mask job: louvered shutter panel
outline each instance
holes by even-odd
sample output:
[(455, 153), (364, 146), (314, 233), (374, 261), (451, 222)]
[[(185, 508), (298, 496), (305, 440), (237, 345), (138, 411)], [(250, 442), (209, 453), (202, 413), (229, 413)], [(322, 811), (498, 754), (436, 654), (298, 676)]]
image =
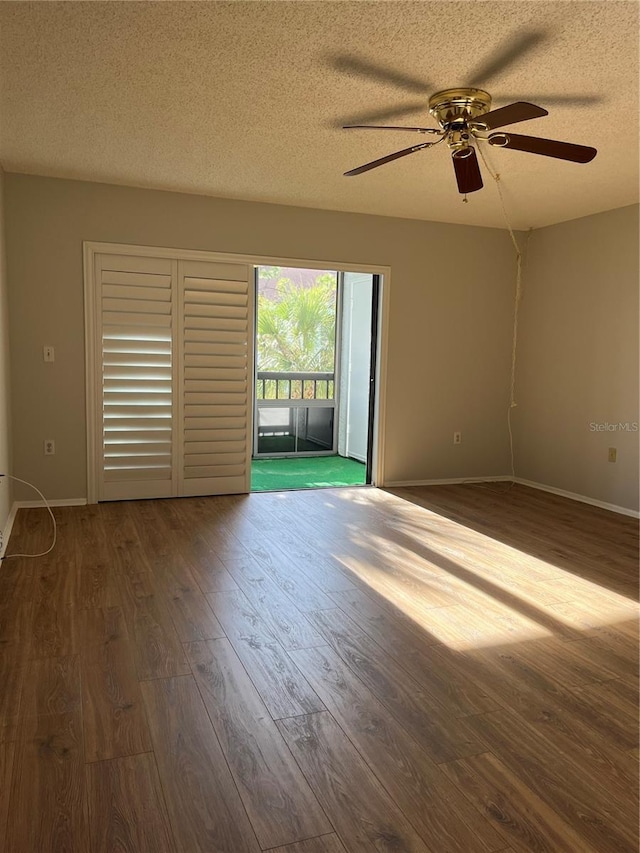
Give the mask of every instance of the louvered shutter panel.
[(101, 368), (101, 388), (99, 403), (100, 447), (101, 464), (98, 480), (98, 500), (111, 500), (170, 496), (176, 492), (175, 461), (175, 277), (176, 263), (169, 259), (98, 254), (96, 258), (97, 295), (99, 363)]
[(250, 300), (249, 291), (250, 267), (245, 264), (187, 261), (180, 261), (178, 267), (182, 359), (180, 369), (181, 423), (180, 495), (226, 494), (248, 492), (249, 441), (251, 417), (248, 395), (248, 377), (250, 353)]

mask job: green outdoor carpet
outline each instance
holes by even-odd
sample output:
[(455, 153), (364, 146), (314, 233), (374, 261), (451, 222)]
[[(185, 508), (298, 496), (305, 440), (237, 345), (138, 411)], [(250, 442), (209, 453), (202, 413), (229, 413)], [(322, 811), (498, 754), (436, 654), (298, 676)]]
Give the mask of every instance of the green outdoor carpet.
[(252, 461), (251, 491), (260, 491), (296, 489), (345, 486), (365, 484), (366, 474), (365, 465), (352, 459), (335, 456), (280, 459), (261, 459)]

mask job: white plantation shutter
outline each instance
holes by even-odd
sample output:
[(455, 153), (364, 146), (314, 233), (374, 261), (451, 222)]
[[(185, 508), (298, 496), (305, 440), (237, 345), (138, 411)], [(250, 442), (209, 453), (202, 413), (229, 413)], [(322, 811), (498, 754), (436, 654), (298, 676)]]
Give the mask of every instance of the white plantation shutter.
[(189, 495), (237, 493), (247, 491), (247, 474), (249, 462), (250, 411), (248, 398), (249, 342), (250, 327), (249, 284), (250, 269), (249, 265), (192, 261), (179, 261), (180, 312), (182, 336), (181, 383), (182, 392), (181, 467), (180, 494)]
[(102, 476), (99, 485), (99, 499), (106, 500), (141, 497), (165, 497), (175, 493), (174, 459), (174, 289), (174, 264), (168, 259), (142, 258), (104, 254), (97, 257), (99, 297), (97, 307), (100, 313), (101, 409), (100, 446)]
[(106, 500), (235, 493), (248, 491), (250, 456), (250, 406), (248, 380), (251, 351), (252, 319), (249, 283), (252, 268), (247, 264), (210, 262), (102, 253), (95, 255), (95, 358), (99, 390), (96, 405), (97, 498)]

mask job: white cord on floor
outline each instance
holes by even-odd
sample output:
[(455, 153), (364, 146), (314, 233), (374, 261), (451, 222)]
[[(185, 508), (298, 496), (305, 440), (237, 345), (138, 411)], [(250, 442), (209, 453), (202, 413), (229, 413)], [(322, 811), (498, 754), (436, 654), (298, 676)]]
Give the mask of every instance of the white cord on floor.
[(0, 474), (0, 477), (6, 477), (31, 487), (40, 495), (51, 517), (53, 525), (53, 540), (50, 546), (47, 550), (37, 554), (11, 554), (3, 556), (0, 561), (12, 558), (33, 558), (45, 556), (53, 550), (56, 544), (57, 536), (57, 525), (54, 515), (50, 506), (43, 494), (36, 486), (29, 482), (8, 474)]

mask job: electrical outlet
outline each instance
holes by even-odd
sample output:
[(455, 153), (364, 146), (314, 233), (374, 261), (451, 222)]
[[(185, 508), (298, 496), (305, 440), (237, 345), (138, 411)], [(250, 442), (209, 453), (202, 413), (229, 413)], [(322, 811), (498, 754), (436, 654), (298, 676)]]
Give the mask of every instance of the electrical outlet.
[(453, 445), (457, 445), (461, 444), (461, 432), (456, 430), (453, 434)]
[(617, 460), (617, 450), (615, 447), (612, 447), (608, 448), (608, 461), (611, 463), (615, 463)]
[(55, 455), (55, 441), (52, 439), (46, 439), (44, 442), (44, 455)]

